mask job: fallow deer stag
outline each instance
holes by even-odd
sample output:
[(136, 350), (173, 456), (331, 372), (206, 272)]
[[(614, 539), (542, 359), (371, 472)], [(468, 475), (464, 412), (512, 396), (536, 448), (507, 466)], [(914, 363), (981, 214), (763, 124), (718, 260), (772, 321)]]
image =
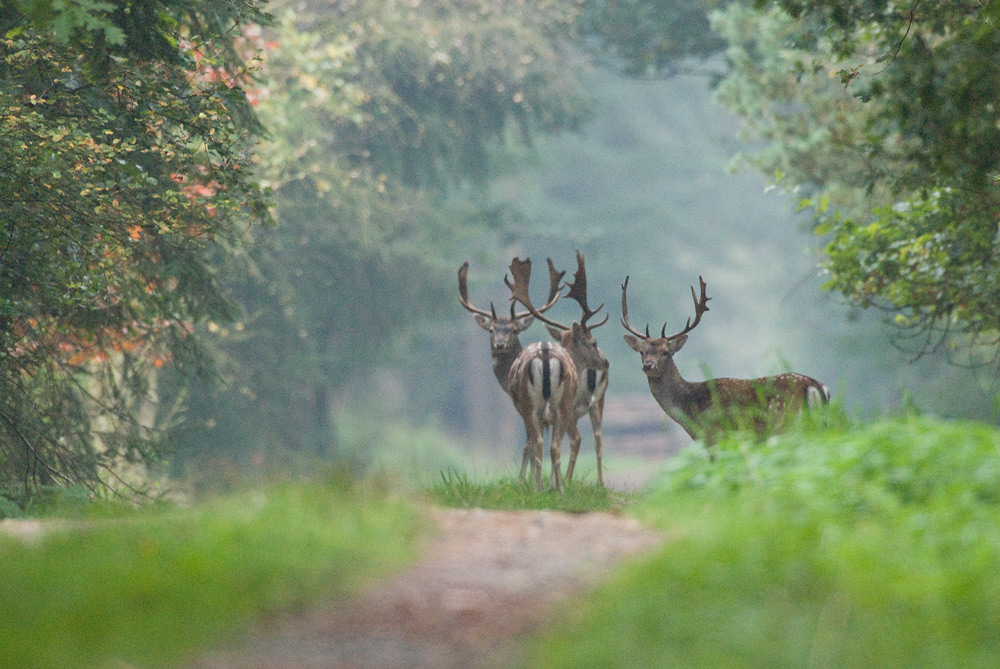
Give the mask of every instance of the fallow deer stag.
[[(475, 321), (483, 329), (490, 333), (490, 342), (493, 372), (505, 393), (509, 394), (508, 375), (513, 364), (523, 349), (518, 335), (530, 326), (535, 319), (529, 311), (515, 313), (513, 302), (510, 309), (510, 317), (498, 316), (491, 301), (489, 312), (478, 308), (470, 303), (467, 285), (467, 278), (469, 263), (465, 261), (458, 271), (459, 300), (463, 307), (474, 314)], [(565, 272), (557, 272), (549, 259), (550, 289), (548, 302), (537, 311), (544, 312), (553, 306), (560, 298), (560, 283)]]
[(829, 402), (830, 396), (827, 387), (815, 379), (796, 373), (788, 373), (748, 380), (725, 378), (717, 378), (702, 382), (689, 382), (682, 378), (672, 357), (683, 347), (689, 333), (698, 325), (704, 313), (708, 311), (705, 281), (699, 276), (700, 297), (696, 296), (693, 285), (691, 291), (695, 306), (694, 322), (689, 317), (686, 326), (678, 333), (667, 336), (665, 323), (658, 338), (650, 336), (648, 324), (644, 334), (633, 327), (629, 319), (626, 297), (628, 282), (627, 276), (622, 288), (622, 324), (631, 335), (624, 335), (624, 339), (632, 349), (639, 353), (652, 395), (664, 411), (694, 439), (702, 438), (709, 451), (722, 432), (750, 424), (760, 436), (779, 431), (787, 419), (805, 407)]
[[(600, 408), (603, 409), (603, 393), (607, 385), (608, 360), (598, 347), (590, 330), (602, 324), (608, 319), (588, 327), (585, 322), (600, 309), (592, 311), (586, 306), (586, 281), (582, 255), (578, 255), (579, 269), (567, 295), (578, 301), (585, 312), (581, 322), (575, 322), (569, 326), (550, 320), (531, 304), (529, 293), (531, 261), (513, 260), (510, 266), (513, 282), (505, 276), (505, 282), (511, 290), (511, 300), (521, 302), (531, 314), (549, 326), (550, 333), (559, 343), (537, 345), (539, 354), (543, 347), (567, 356), (577, 377), (569, 397), (562, 397), (558, 407), (550, 402), (545, 406), (552, 408), (551, 417), (542, 412), (537, 401), (519, 404), (515, 397), (515, 406), (524, 419), (528, 436), (521, 468), (523, 477), (533, 442), (540, 467), (542, 439), (541, 433), (547, 425), (552, 425), (553, 431), (550, 446), (555, 487), (561, 490), (560, 473), (560, 446), (562, 434), (570, 430), (571, 456), (567, 474), (567, 483), (571, 479), (581, 440), (576, 424), (578, 417), (589, 410), (594, 392), (587, 389), (586, 370), (594, 370), (595, 389), (600, 388)], [(598, 453), (599, 481), (603, 482), (600, 466), (600, 417), (595, 426), (596, 449)], [(512, 398), (514, 393), (516, 363), (511, 372)], [(583, 412), (577, 415), (576, 406), (582, 401), (585, 405)], [(533, 416), (540, 416), (541, 422), (536, 426)], [(581, 401), (581, 393), (587, 396)], [(562, 361), (562, 368), (568, 366)]]
[[(609, 380), (609, 363), (598, 347), (598, 353), (602, 363), (601, 368), (581, 367), (582, 355), (573, 356), (578, 370), (579, 381), (574, 406), (574, 419), (568, 430), (571, 452), (566, 472), (566, 481), (571, 483), (582, 439), (577, 423), (585, 415), (589, 415), (592, 426), (597, 464), (597, 483), (603, 487), (602, 454), (602, 425), (605, 395)], [(564, 297), (576, 300), (582, 309), (582, 317), (579, 323), (581, 330), (586, 335), (579, 340), (571, 327), (541, 318), (552, 337), (573, 353), (581, 344), (585, 349), (597, 343), (590, 332), (608, 321), (609, 315), (599, 322), (587, 325), (588, 320), (600, 311), (603, 304), (593, 311), (589, 308), (587, 298), (587, 283), (584, 254), (577, 250), (578, 267), (572, 284), (568, 284), (569, 290)]]

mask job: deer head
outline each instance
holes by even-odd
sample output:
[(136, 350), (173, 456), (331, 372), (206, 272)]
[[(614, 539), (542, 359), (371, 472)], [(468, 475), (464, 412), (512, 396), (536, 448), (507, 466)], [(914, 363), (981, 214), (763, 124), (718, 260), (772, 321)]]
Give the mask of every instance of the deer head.
[[(537, 309), (532, 305), (529, 293), (531, 266), (531, 260), (513, 259), (509, 268), (513, 278), (512, 282), (506, 275), (504, 280), (511, 292), (511, 302), (517, 301), (524, 305), (532, 315), (546, 324), (551, 335), (565, 348), (569, 350), (577, 367), (581, 369), (592, 369), (607, 370), (609, 366), (608, 360), (600, 350), (591, 330), (604, 324), (609, 318), (588, 326), (586, 322), (604, 306), (602, 305), (595, 310), (590, 310), (587, 305), (585, 268), (582, 254), (578, 253), (578, 269), (574, 277), (574, 284), (568, 284), (570, 289), (567, 295), (578, 301), (584, 311), (581, 321), (566, 325), (552, 320), (543, 315), (542, 310)], [(553, 262), (549, 259), (550, 269)]]
[(626, 343), (641, 356), (643, 372), (650, 378), (660, 377), (673, 367), (672, 359), (674, 354), (680, 350), (686, 342), (688, 333), (698, 325), (703, 314), (709, 310), (706, 302), (710, 299), (706, 294), (706, 282), (699, 276), (700, 290), (700, 298), (696, 295), (693, 285), (691, 290), (695, 308), (695, 315), (693, 323), (689, 317), (686, 326), (680, 332), (668, 336), (665, 331), (666, 323), (662, 328), (660, 337), (652, 337), (647, 323), (644, 334), (633, 327), (629, 319), (627, 303), (628, 276), (622, 286), (622, 324), (630, 334), (623, 335)]
[[(491, 335), (491, 350), (495, 356), (510, 352), (517, 353), (521, 347), (518, 335), (534, 322), (534, 316), (529, 312), (515, 312), (513, 303), (510, 309), (510, 316), (498, 316), (493, 303), (490, 303), (490, 312), (477, 308), (470, 303), (467, 286), (467, 276), (469, 263), (465, 261), (458, 271), (459, 291), (459, 300), (464, 308), (473, 313), (476, 323)], [(556, 272), (550, 261), (550, 288), (549, 301), (540, 311), (548, 310), (560, 297), (559, 291), (563, 273)]]

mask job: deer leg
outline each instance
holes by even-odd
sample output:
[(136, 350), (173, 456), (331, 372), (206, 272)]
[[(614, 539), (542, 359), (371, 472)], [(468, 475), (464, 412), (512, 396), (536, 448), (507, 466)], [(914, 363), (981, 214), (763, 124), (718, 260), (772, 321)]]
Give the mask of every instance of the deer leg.
[(558, 420), (553, 428), (550, 446), (550, 450), (551, 466), (552, 470), (551, 475), (550, 487), (558, 492), (563, 492), (561, 472), (561, 463), (560, 454), (562, 437), (566, 429), (566, 425), (565, 420)]
[(525, 479), (527, 466), (531, 458), (531, 452), (533, 449), (533, 441), (529, 433), (526, 439), (525, 445), (523, 450), (523, 454), (520, 472), (520, 478), (521, 480)]
[[(602, 468), (602, 430), (603, 408), (603, 396), (599, 402), (590, 407), (589, 411), (590, 419), (592, 424), (597, 465), (597, 472), (598, 484), (602, 487), (604, 486)], [(575, 452), (572, 457), (575, 459)]]
[(532, 472), (535, 480), (536, 488), (536, 492), (542, 492), (543, 488), (542, 479), (542, 461), (544, 446), (544, 432), (538, 429), (534, 444), (534, 451), (532, 461)]
[(523, 451), (520, 479), (525, 479), (527, 465), (530, 461), (532, 475), (536, 480), (536, 488), (541, 489), (541, 466), (543, 431), (539, 417), (535, 412), (530, 412), (523, 415), (526, 434), (526, 439)]
[(526, 428), (528, 433), (528, 439), (525, 448), (525, 458), (530, 457), (532, 477), (535, 481), (536, 491), (540, 492), (542, 489), (542, 460), (544, 444), (544, 429), (540, 415), (536, 412), (531, 412), (525, 419)]
[(575, 420), (571, 420), (567, 431), (569, 438), (571, 451), (568, 466), (566, 472), (566, 484), (571, 483), (576, 461), (582, 438)]

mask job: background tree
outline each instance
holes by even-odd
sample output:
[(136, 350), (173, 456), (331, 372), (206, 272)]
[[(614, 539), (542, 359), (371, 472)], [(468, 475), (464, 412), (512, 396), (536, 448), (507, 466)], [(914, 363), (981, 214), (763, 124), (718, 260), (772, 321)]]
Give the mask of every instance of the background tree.
[(609, 65), (631, 76), (647, 77), (675, 74), (693, 59), (704, 59), (717, 54), (724, 48), (724, 41), (710, 28), (709, 15), (712, 10), (727, 5), (725, 0), (596, 0), (585, 3), (580, 21), (581, 31), (591, 40), (595, 40), (601, 52), (610, 57)]
[(112, 482), (122, 461), (149, 462), (162, 452), (152, 419), (155, 370), (167, 364), (186, 369), (198, 360), (190, 328), (200, 320), (231, 318), (234, 310), (219, 290), (210, 259), (215, 249), (238, 242), (246, 212), (259, 220), (266, 218), (263, 197), (250, 178), (249, 159), (256, 125), (242, 89), (247, 59), (236, 51), (243, 24), (264, 19), (254, 2), (215, 0), (208, 2), (55, 3), (40, 1), (5, 3), (0, 11), (0, 304), (0, 486), (14, 496), (43, 483), (80, 484), (93, 488)]
[(886, 309), (915, 336), (910, 343), (918, 354), (955, 346), (968, 354), (968, 343), (988, 344), (995, 356), (1000, 321), (996, 240), (1000, 133), (994, 103), (1000, 84), (996, 61), (1000, 39), (996, 3), (905, 2), (901, 3), (839, 2), (762, 2), (752, 11), (733, 5), (715, 24), (730, 43), (729, 58), (734, 68), (720, 91), (720, 99), (747, 120), (754, 137), (766, 139), (766, 148), (752, 159), (759, 167), (780, 177), (782, 185), (805, 196), (802, 204), (815, 206), (820, 233), (829, 234), (825, 265), (831, 274), (827, 285), (860, 306)]
[[(577, 127), (587, 113), (583, 94), (574, 76), (576, 66), (566, 46), (575, 17), (574, 3), (551, 2), (498, 5), (489, 1), (412, 3), (380, 0), (373, 2), (283, 2), (272, 5), (279, 21), (262, 37), (268, 48), (258, 110), (270, 133), (258, 170), (275, 199), (278, 226), (258, 239), (244, 258), (246, 275), (226, 285), (247, 316), (237, 328), (221, 328), (220, 351), (226, 360), (223, 389), (201, 389), (192, 400), (187, 431), (177, 433), (189, 454), (327, 453), (336, 436), (331, 419), (349, 384), (360, 380), (361, 391), (374, 394), (379, 370), (401, 359), (415, 376), (428, 347), (426, 327), (445, 305), (455, 304), (453, 250), (503, 223), (506, 213), (489, 205), (482, 186), (501, 168), (508, 147), (527, 145), (536, 134)], [(451, 324), (438, 337), (448, 340)]]
[(996, 362), (998, 321), (996, 232), (998, 145), (995, 99), (1000, 86), (997, 73), (998, 4), (981, 2), (832, 0), (817, 2), (791, 0), (715, 3), (710, 0), (677, 6), (655, 0), (593, 4), (586, 27), (605, 41), (624, 60), (627, 73), (670, 72), (679, 57), (699, 55), (719, 44), (704, 33), (702, 18), (714, 10), (713, 29), (727, 46), (728, 71), (719, 88), (719, 99), (747, 122), (746, 138), (759, 148), (747, 159), (816, 211), (818, 232), (828, 236), (824, 266), (831, 276), (825, 287), (842, 293), (853, 305), (886, 309), (911, 336), (907, 344), (918, 355), (941, 349), (960, 351), (963, 362), (977, 362), (968, 354), (990, 352)]

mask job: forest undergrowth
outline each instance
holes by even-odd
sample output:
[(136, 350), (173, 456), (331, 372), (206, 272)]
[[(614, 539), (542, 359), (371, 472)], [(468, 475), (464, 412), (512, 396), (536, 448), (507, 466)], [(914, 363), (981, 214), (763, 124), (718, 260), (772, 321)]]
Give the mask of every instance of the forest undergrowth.
[(992, 426), (909, 415), (855, 426), (838, 417), (759, 443), (737, 436), (723, 443), (715, 463), (694, 446), (672, 460), (631, 511), (669, 536), (660, 551), (621, 571), (567, 615), (533, 646), (535, 666), (836, 667), (992, 667), (1000, 650), (1000, 480), (1000, 434)]

